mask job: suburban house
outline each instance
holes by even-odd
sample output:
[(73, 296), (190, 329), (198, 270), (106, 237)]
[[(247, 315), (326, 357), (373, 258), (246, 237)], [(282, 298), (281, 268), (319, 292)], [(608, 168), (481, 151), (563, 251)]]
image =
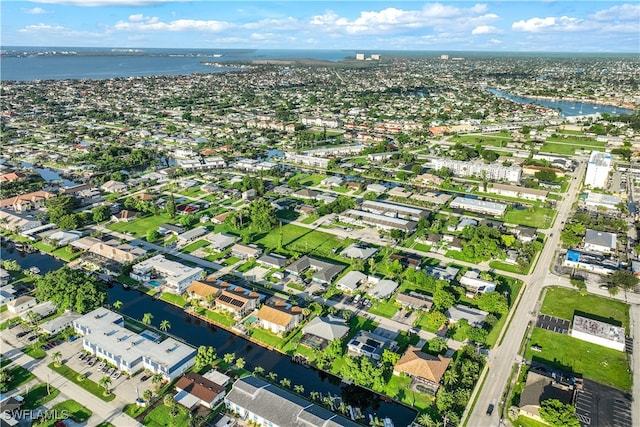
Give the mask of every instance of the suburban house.
[(118, 369), (131, 375), (143, 369), (147, 369), (154, 374), (162, 374), (167, 380), (172, 381), (192, 366), (195, 360), (196, 349), (172, 338), (167, 338), (160, 342), (129, 330), (124, 327), (124, 318), (119, 314), (100, 307), (73, 321), (74, 330), (82, 336), (83, 349), (113, 365)]
[(201, 301), (206, 301), (209, 299), (213, 300), (221, 291), (220, 287), (216, 286), (214, 282), (200, 281), (196, 280), (189, 285), (186, 289), (186, 292), (189, 297), (193, 299), (197, 299)]
[(61, 247), (66, 246), (72, 242), (82, 237), (82, 232), (73, 230), (70, 231), (58, 230), (47, 236), (43, 240), (46, 244), (52, 246), (57, 247)]
[(274, 268), (279, 269), (285, 267), (288, 262), (288, 258), (284, 256), (275, 253), (263, 254), (258, 260), (257, 258), (257, 263), (268, 268)]
[(262, 254), (262, 250), (258, 246), (254, 245), (249, 245), (235, 243), (231, 250), (231, 255), (239, 258), (245, 260), (247, 260), (251, 258), (256, 259)]
[(384, 349), (388, 348), (393, 350), (395, 342), (393, 342), (387, 338), (364, 330), (361, 330), (351, 339), (347, 345), (348, 352), (356, 356), (365, 356), (375, 360), (380, 360)]
[(396, 364), (393, 371), (394, 375), (399, 375), (404, 374), (409, 376), (412, 380), (410, 387), (421, 392), (430, 391), (435, 392), (438, 388), (443, 375), (452, 360), (441, 355), (434, 356), (423, 352), (419, 347), (409, 346), (406, 351)]
[(602, 253), (610, 253), (616, 251), (617, 239), (617, 234), (589, 229), (587, 229), (584, 240), (584, 248), (586, 251), (590, 251)]
[(210, 234), (207, 228), (200, 226), (185, 232), (177, 236), (177, 240), (178, 244), (182, 245), (187, 244), (198, 239), (203, 236)]
[(313, 270), (312, 280), (319, 283), (326, 284), (330, 284), (336, 276), (345, 269), (345, 266), (340, 264), (336, 264), (316, 258), (307, 256), (305, 255), (288, 266), (286, 267), (286, 271), (297, 276), (299, 276), (309, 269)]
[(446, 310), (445, 313), (450, 323), (455, 323), (463, 319), (467, 320), (469, 324), (473, 327), (482, 327), (485, 321), (486, 317), (489, 313), (478, 309), (462, 305), (455, 305)]
[(388, 259), (391, 261), (395, 261), (398, 260), (402, 266), (406, 268), (413, 267), (418, 269), (423, 260), (420, 256), (412, 254), (399, 254), (395, 253), (390, 255)]
[(394, 281), (387, 279), (381, 279), (370, 276), (369, 279), (370, 282), (374, 283), (374, 286), (367, 290), (367, 295), (373, 298), (380, 299), (388, 299), (396, 290), (400, 285)]
[(35, 297), (26, 295), (23, 295), (12, 300), (7, 303), (7, 307), (8, 311), (14, 314), (18, 314), (23, 312), (37, 305), (37, 301)]
[(432, 297), (428, 295), (419, 293), (414, 291), (410, 291), (409, 293), (399, 293), (396, 297), (395, 301), (400, 304), (404, 307), (414, 309), (423, 309), (429, 311), (433, 305)]
[(73, 312), (65, 312), (65, 313), (55, 318), (45, 322), (39, 325), (39, 330), (44, 333), (48, 334), (50, 336), (56, 335), (72, 325), (74, 321), (81, 317), (81, 315), (77, 313)]
[(496, 288), (496, 283), (486, 280), (480, 278), (480, 272), (472, 270), (468, 270), (460, 279), (460, 284), (466, 288), (468, 294), (472, 296), (489, 292), (495, 292)]
[(372, 247), (368, 247), (362, 244), (354, 243), (343, 250), (340, 255), (346, 258), (353, 259), (358, 259), (365, 260), (371, 257), (377, 253), (378, 249)]
[(30, 320), (30, 317), (35, 316), (39, 319), (42, 319), (52, 315), (57, 312), (57, 305), (50, 301), (46, 301), (32, 307), (26, 311), (23, 310), (20, 316), (23, 320), (28, 321)]
[(237, 317), (241, 317), (257, 308), (263, 295), (238, 286), (230, 285), (227, 283), (223, 283), (221, 292), (218, 295), (215, 300), (215, 306), (230, 312)]
[(217, 251), (222, 251), (233, 245), (239, 238), (235, 236), (227, 233), (214, 233), (216, 234), (211, 233), (204, 238), (211, 243), (211, 248)]
[(111, 220), (115, 222), (129, 222), (135, 219), (137, 215), (137, 212), (128, 210), (121, 210), (121, 211), (111, 216)]
[(178, 235), (183, 233), (187, 230), (184, 227), (172, 224), (164, 223), (158, 227), (158, 231), (160, 234), (165, 235), (169, 233), (172, 233)]
[(16, 212), (12, 212), (4, 210), (0, 210), (0, 227), (13, 232), (22, 233), (42, 226), (42, 222), (33, 216), (24, 214), (20, 211)]
[(333, 427), (358, 427), (359, 424), (347, 419), (263, 380), (252, 376), (247, 376), (236, 381), (224, 400), (227, 409), (236, 413), (244, 423), (251, 421), (255, 426), (276, 427), (308, 427), (312, 426)]
[(578, 315), (574, 315), (570, 335), (575, 338), (592, 343), (620, 351), (625, 351), (625, 331), (624, 327), (617, 326), (604, 322), (583, 317)]
[(163, 255), (160, 254), (134, 265), (130, 274), (131, 278), (155, 287), (162, 286), (168, 291), (180, 295), (193, 281), (202, 277), (204, 270), (199, 267), (190, 267), (177, 262), (166, 259)]
[(512, 233), (523, 243), (529, 243), (533, 241), (537, 238), (537, 231), (535, 228), (522, 226), (517, 226), (512, 229)]
[(176, 382), (175, 387), (177, 392), (174, 397), (175, 401), (190, 410), (197, 405), (201, 405), (212, 410), (224, 398), (226, 391), (225, 387), (214, 382), (202, 375), (193, 372), (189, 372), (183, 376)]
[(526, 382), (523, 390), (520, 396), (519, 411), (520, 415), (535, 419), (541, 423), (545, 423), (540, 416), (539, 411), (542, 402), (549, 399), (556, 399), (565, 404), (573, 404), (574, 391), (567, 386), (557, 382), (552, 378), (546, 376), (531, 369), (527, 374)]
[(351, 293), (355, 292), (361, 283), (367, 280), (367, 276), (363, 273), (355, 270), (352, 270), (347, 273), (336, 282), (336, 288), (342, 290), (346, 292)]
[(34, 209), (45, 208), (45, 200), (56, 196), (56, 194), (45, 191), (37, 191), (1, 200), (0, 201), (0, 208), (5, 208), (10, 209), (16, 212), (22, 212)]
[(288, 332), (297, 327), (300, 322), (303, 318), (302, 309), (299, 307), (284, 303), (277, 303), (274, 305), (269, 305), (265, 304), (261, 306), (256, 315), (260, 325), (264, 329), (268, 330), (275, 334), (280, 335)]
[(450, 281), (454, 280), (459, 273), (460, 269), (452, 266), (448, 266), (444, 268), (440, 266), (436, 266), (432, 267), (425, 267), (425, 272), (430, 275), (439, 280), (445, 280)]
[(125, 183), (118, 181), (111, 180), (106, 182), (100, 187), (103, 191), (110, 193), (121, 193), (126, 191), (127, 190), (127, 186)]
[(337, 339), (341, 339), (345, 337), (350, 329), (345, 319), (329, 315), (326, 317), (315, 317), (306, 325), (302, 329), (303, 337), (302, 335), (301, 343), (317, 349), (323, 349), (331, 342)]

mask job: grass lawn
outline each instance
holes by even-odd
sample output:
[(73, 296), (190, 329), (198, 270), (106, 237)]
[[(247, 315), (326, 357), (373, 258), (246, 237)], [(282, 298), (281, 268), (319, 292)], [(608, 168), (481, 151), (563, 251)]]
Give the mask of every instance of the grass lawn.
[(573, 372), (591, 380), (625, 391), (631, 391), (632, 378), (630, 373), (627, 354), (622, 352), (584, 341), (565, 335), (541, 329), (536, 327), (532, 334), (530, 344), (542, 347), (542, 352), (533, 352), (530, 345), (526, 350), (525, 358), (546, 364), (561, 370)]
[(557, 143), (574, 144), (579, 146), (602, 147), (606, 146), (606, 142), (599, 142), (592, 138), (588, 137), (573, 136), (565, 135), (554, 137), (552, 136), (546, 139), (547, 142)]
[(426, 245), (421, 243), (416, 243), (413, 245), (413, 249), (424, 252), (428, 252), (427, 253), (430, 251), (431, 247), (430, 245)]
[(314, 174), (308, 175), (304, 174), (306, 175), (301, 176), (299, 181), (300, 185), (305, 186), (315, 186), (319, 185), (321, 181), (328, 177), (327, 176), (322, 174)]
[(205, 240), (198, 240), (181, 249), (181, 252), (186, 253), (190, 253), (198, 249), (209, 245), (211, 243)]
[(176, 416), (171, 416), (169, 407), (162, 404), (160, 404), (147, 414), (143, 420), (143, 424), (150, 427), (175, 427), (182, 426), (186, 427), (189, 426), (190, 419), (187, 410), (180, 405), (177, 405), (178, 413)]
[(250, 336), (255, 339), (263, 343), (268, 346), (276, 348), (280, 348), (282, 344), (283, 340), (282, 338), (270, 332), (258, 327), (250, 327)]
[(80, 257), (83, 253), (79, 251), (77, 252), (72, 251), (70, 247), (65, 246), (58, 248), (44, 244), (42, 241), (33, 244), (34, 247), (40, 250), (48, 253), (64, 261), (69, 262), (75, 259)]
[(509, 209), (504, 216), (504, 222), (509, 223), (522, 225), (537, 228), (549, 228), (551, 225), (556, 213), (556, 211), (552, 209), (539, 207), (528, 209)]
[(123, 412), (133, 418), (135, 418), (143, 412), (145, 411), (146, 407), (141, 407), (134, 403), (124, 405)]
[(382, 301), (380, 302), (374, 302), (369, 310), (370, 314), (379, 315), (388, 318), (392, 318), (398, 310), (398, 308), (393, 301)]
[(40, 348), (41, 344), (40, 345), (37, 341), (32, 344), (28, 346), (23, 348), (22, 351), (26, 354), (35, 359), (41, 359), (45, 357), (46, 356), (46, 352)]
[(161, 295), (161, 299), (168, 302), (178, 306), (182, 308), (186, 305), (187, 301), (181, 296), (171, 293), (164, 293)]
[(299, 218), (300, 214), (292, 209), (283, 209), (275, 212), (276, 217), (282, 219), (293, 221)]
[(7, 304), (3, 304), (5, 305), (0, 306), (0, 313), (2, 313), (8, 310)]
[(241, 260), (240, 258), (232, 256), (231, 256), (222, 262), (222, 265), (226, 266), (230, 266), (235, 264)]
[(213, 322), (221, 324), (227, 326), (233, 326), (236, 322), (231, 315), (229, 315), (222, 313), (203, 308), (199, 308), (195, 310), (199, 315), (203, 316), (213, 321)]
[[(67, 413), (69, 418), (78, 423), (84, 423), (92, 416), (92, 411), (73, 400), (66, 400), (55, 405), (49, 410), (53, 413), (62, 413), (63, 411)], [(42, 423), (34, 423), (33, 426), (42, 427), (48, 427), (53, 426), (59, 420), (55, 417), (48, 419), (46, 417)]]
[(11, 391), (35, 378), (35, 376), (24, 368), (20, 366), (16, 366), (10, 370), (11, 380), (7, 382), (6, 386), (6, 390)]
[(523, 416), (519, 416), (515, 421), (514, 425), (516, 425), (520, 427), (548, 427), (548, 425), (540, 422), (531, 418), (530, 418)]
[(40, 384), (28, 390), (29, 392), (23, 395), (24, 399), (24, 403), (21, 409), (30, 410), (35, 409), (45, 404), (55, 398), (60, 392), (59, 390), (51, 386), (49, 388), (50, 393), (47, 393), (47, 384)]
[(78, 372), (65, 365), (58, 367), (57, 368), (53, 362), (47, 366), (52, 370), (60, 374), (72, 382), (78, 385), (90, 393), (107, 402), (111, 401), (115, 399), (115, 394), (111, 393), (105, 397), (104, 392), (104, 388), (93, 381), (87, 378), (81, 381), (78, 381)]
[(489, 266), (492, 268), (504, 271), (520, 274), (527, 274), (529, 270), (529, 268), (528, 267), (527, 271), (523, 271), (517, 264), (511, 264), (500, 261), (494, 261), (496, 260), (489, 262)]
[(305, 224), (310, 224), (314, 222), (321, 217), (317, 214), (313, 214), (308, 216), (307, 217), (300, 221), (301, 222)]
[(427, 409), (433, 402), (433, 397), (428, 395), (410, 390), (409, 387), (411, 380), (408, 376), (402, 376), (392, 375), (384, 390), (385, 394), (410, 406), (413, 406), (421, 412)]
[(561, 144), (555, 143), (551, 143), (545, 142), (540, 149), (540, 152), (552, 153), (556, 154), (565, 155), (574, 155), (576, 149), (581, 147), (575, 145)]
[[(294, 252), (305, 254), (313, 254), (330, 258), (342, 259), (333, 254), (335, 248), (337, 254), (352, 242), (349, 239), (343, 240), (333, 235), (319, 231), (309, 229), (291, 224), (284, 224), (281, 228), (277, 227), (265, 235), (253, 242), (272, 250), (277, 250), (285, 255), (289, 255)], [(282, 250), (279, 250), (280, 234), (282, 232)]]
[(606, 298), (593, 295), (580, 295), (579, 291), (565, 288), (549, 288), (547, 292), (541, 310), (542, 313), (565, 319), (572, 321), (574, 314), (587, 313), (587, 317), (589, 317), (623, 326), (629, 334), (629, 316), (628, 305), (622, 302)]
[(164, 223), (171, 222), (171, 218), (167, 213), (156, 215), (152, 215), (134, 220), (129, 222), (119, 222), (108, 225), (107, 228), (114, 231), (123, 233), (130, 232), (136, 237), (145, 237), (148, 231), (153, 230), (157, 230), (160, 225)]
[[(243, 272), (242, 273), (246, 272), (257, 265), (256, 261), (248, 261), (235, 269), (239, 272)], [(239, 258), (233, 257), (230, 257), (227, 261), (231, 260), (231, 262), (235, 263), (239, 261)], [(232, 261), (232, 258), (236, 259)], [(232, 265), (230, 264), (224, 264), (227, 265)]]

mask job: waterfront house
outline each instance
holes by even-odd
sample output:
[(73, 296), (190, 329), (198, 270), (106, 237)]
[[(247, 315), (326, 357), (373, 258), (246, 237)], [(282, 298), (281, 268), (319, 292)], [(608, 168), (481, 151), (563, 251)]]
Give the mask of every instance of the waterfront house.
[(158, 341), (143, 334), (139, 334), (124, 327), (124, 318), (119, 314), (100, 307), (75, 320), (73, 326), (76, 333), (82, 335), (82, 344), (84, 350), (104, 360), (127, 374), (132, 375), (144, 368), (154, 374), (160, 374), (169, 381), (173, 381), (194, 364), (196, 352), (195, 348), (172, 338), (167, 338), (162, 341)]
[(394, 342), (389, 339), (365, 330), (361, 330), (348, 342), (347, 349), (349, 353), (355, 356), (364, 356), (376, 361), (380, 359), (384, 350), (388, 348), (391, 349), (395, 348)]
[(262, 305), (256, 314), (258, 320), (261, 327), (275, 334), (280, 335), (288, 332), (297, 327), (300, 322), (303, 318), (302, 310), (300, 307), (280, 302), (273, 305)]
[(193, 372), (189, 372), (183, 376), (176, 382), (175, 387), (177, 392), (174, 397), (175, 401), (190, 410), (197, 405), (201, 405), (207, 408), (212, 409), (224, 398), (226, 391), (225, 387), (214, 382), (202, 375)]
[(345, 319), (330, 315), (326, 317), (315, 317), (306, 325), (302, 329), (303, 336), (301, 340), (302, 344), (321, 349), (326, 347), (331, 342), (337, 339), (341, 339), (345, 337), (349, 331), (349, 327)]
[(189, 285), (186, 290), (187, 294), (190, 298), (195, 299), (202, 301), (212, 300), (221, 292), (221, 288), (214, 283), (205, 281), (200, 281), (196, 280)]
[(193, 281), (202, 277), (204, 270), (199, 267), (189, 267), (178, 262), (169, 260), (160, 254), (134, 265), (130, 274), (131, 278), (156, 287), (161, 285), (168, 291), (180, 295)]
[(394, 375), (399, 375), (404, 374), (410, 377), (412, 381), (410, 387), (420, 392), (435, 392), (438, 388), (443, 375), (452, 360), (440, 355), (435, 356), (422, 352), (419, 347), (409, 346), (406, 351), (396, 364), (393, 371)]
[(215, 300), (215, 306), (233, 314), (237, 317), (242, 317), (257, 308), (262, 297), (259, 293), (248, 290), (239, 286), (235, 286), (224, 283), (221, 285), (222, 289)]
[(42, 222), (34, 217), (30, 215), (19, 212), (12, 212), (4, 210), (0, 210), (0, 227), (13, 232), (23, 233), (36, 228), (42, 226)]
[(0, 208), (10, 209), (16, 212), (22, 212), (34, 209), (45, 208), (45, 201), (50, 198), (55, 197), (56, 194), (45, 191), (36, 191), (29, 193), (20, 195), (6, 199), (0, 200)]

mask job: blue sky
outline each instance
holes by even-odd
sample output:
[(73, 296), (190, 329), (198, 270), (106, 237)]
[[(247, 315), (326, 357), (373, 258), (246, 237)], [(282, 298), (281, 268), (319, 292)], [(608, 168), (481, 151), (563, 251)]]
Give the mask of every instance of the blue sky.
[(445, 1), (435, 2), (378, 0), (374, 1), (249, 1), (79, 0), (54, 0), (10, 1), (4, 0), (0, 3), (2, 46), (41, 46), (217, 48), (412, 50), (571, 52), (640, 52), (640, 4), (637, 0), (605, 2), (593, 1)]

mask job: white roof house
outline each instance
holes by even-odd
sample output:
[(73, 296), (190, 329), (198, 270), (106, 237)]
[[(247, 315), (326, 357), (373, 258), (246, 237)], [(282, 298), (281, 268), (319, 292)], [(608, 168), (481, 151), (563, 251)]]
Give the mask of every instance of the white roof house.
[(625, 331), (623, 327), (619, 327), (608, 323), (595, 320), (576, 315), (574, 315), (571, 332), (571, 336), (579, 339), (624, 352), (625, 346)]
[(353, 243), (343, 250), (340, 254), (341, 256), (352, 259), (360, 259), (364, 260), (369, 258), (375, 254), (378, 250), (377, 248), (369, 247), (365, 246), (361, 244)]
[(358, 287), (361, 282), (366, 280), (367, 276), (361, 272), (353, 270), (346, 274), (336, 282), (336, 288), (349, 292), (354, 292)]
[(367, 291), (368, 295), (374, 298), (382, 299), (386, 299), (390, 297), (400, 285), (392, 280), (384, 279), (377, 282), (374, 287), (373, 287)]
[(476, 309), (471, 307), (460, 305), (455, 305), (447, 310), (445, 313), (450, 322), (455, 323), (465, 318), (472, 327), (481, 327), (484, 323), (486, 317), (489, 313), (482, 310)]
[(132, 374), (142, 369), (147, 369), (155, 374), (159, 373), (169, 380), (173, 380), (194, 364), (196, 352), (195, 348), (171, 338), (158, 342), (125, 328), (123, 317), (119, 314), (100, 307), (75, 320), (73, 324), (75, 331), (83, 336), (83, 349), (106, 360), (122, 371)]
[(605, 253), (609, 253), (616, 250), (617, 243), (617, 234), (589, 229), (587, 229), (585, 234), (584, 245), (585, 250)]
[(303, 334), (308, 334), (316, 336), (330, 342), (334, 340), (343, 338), (349, 331), (349, 327), (344, 319), (330, 315), (326, 317), (315, 317), (306, 325), (302, 329)]
[(162, 255), (157, 255), (133, 266), (130, 276), (134, 279), (143, 282), (149, 282), (154, 280), (158, 283), (150, 283), (151, 286), (163, 285), (167, 290), (177, 294), (182, 294), (187, 287), (195, 280), (200, 279), (205, 270), (199, 267), (190, 267), (175, 261), (168, 260)]
[(496, 216), (501, 216), (505, 213), (507, 206), (506, 204), (498, 203), (458, 196), (450, 204), (451, 209), (461, 209), (474, 212)]
[(207, 241), (211, 242), (213, 249), (221, 251), (233, 245), (239, 238), (231, 234), (223, 233), (216, 233), (214, 234), (210, 234), (205, 237)]
[(464, 286), (467, 290), (476, 294), (480, 294), (490, 292), (494, 292), (496, 289), (496, 283), (479, 278), (479, 273), (473, 270), (469, 270), (464, 274), (460, 280), (460, 284)]

